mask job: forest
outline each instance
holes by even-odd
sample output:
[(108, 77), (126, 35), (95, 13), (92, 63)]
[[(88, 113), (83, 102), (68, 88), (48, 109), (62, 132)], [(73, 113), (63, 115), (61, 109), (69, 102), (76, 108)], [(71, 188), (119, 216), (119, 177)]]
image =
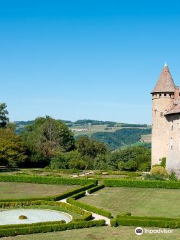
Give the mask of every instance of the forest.
[(75, 138), (73, 133), (67, 125), (62, 121), (54, 119), (49, 116), (36, 118), (34, 121), (29, 122), (21, 132), (17, 135), (16, 128), (16, 124), (9, 122), (7, 106), (4, 102), (3, 104), (0, 104), (0, 166), (13, 167), (47, 167), (53, 169), (82, 169), (117, 170), (117, 169), (121, 170), (136, 171), (136, 170), (147, 171), (150, 169), (150, 149), (137, 146), (114, 151), (113, 152), (114, 145), (119, 146), (124, 144), (131, 143), (138, 141), (140, 137), (140, 134), (146, 134), (150, 132), (150, 129), (144, 129), (130, 128), (118, 130), (113, 133), (108, 133), (108, 142), (104, 133), (95, 133), (92, 137), (82, 136)]

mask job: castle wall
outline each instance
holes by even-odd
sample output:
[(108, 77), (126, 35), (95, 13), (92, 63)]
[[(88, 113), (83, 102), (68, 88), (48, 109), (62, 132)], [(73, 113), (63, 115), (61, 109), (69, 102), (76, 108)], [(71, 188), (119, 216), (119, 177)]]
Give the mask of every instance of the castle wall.
[(169, 130), (169, 144), (167, 157), (166, 162), (166, 168), (168, 172), (168, 173), (175, 172), (178, 177), (180, 178), (180, 122), (179, 117), (180, 119), (180, 114), (177, 114), (173, 115), (167, 116), (167, 119), (170, 124), (171, 122), (170, 126), (171, 126)]
[(157, 93), (153, 93), (152, 96), (152, 156), (151, 165), (160, 164), (161, 160), (163, 157), (167, 157), (168, 152), (169, 140), (169, 134), (170, 124), (171, 124), (166, 118), (164, 115), (166, 111), (170, 110), (173, 104), (174, 100), (174, 96), (171, 92), (171, 94), (167, 93), (160, 93), (162, 94)]

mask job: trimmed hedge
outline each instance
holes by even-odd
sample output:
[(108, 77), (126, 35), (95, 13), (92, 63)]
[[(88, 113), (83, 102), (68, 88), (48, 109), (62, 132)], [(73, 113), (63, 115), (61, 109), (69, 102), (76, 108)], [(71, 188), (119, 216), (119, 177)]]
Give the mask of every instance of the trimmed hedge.
[(39, 176), (35, 176), (19, 175), (0, 175), (0, 182), (19, 182), (30, 183), (47, 184), (67, 185), (86, 185), (91, 183), (97, 185), (98, 181), (93, 179), (85, 179), (75, 178), (77, 179), (71, 178), (51, 177)]
[(1, 229), (0, 230), (0, 237), (4, 237), (20, 235), (32, 234), (37, 233), (41, 233), (57, 231), (61, 231), (74, 229), (83, 228), (88, 228), (93, 227), (104, 226), (105, 224), (105, 220), (97, 220), (95, 221), (86, 221), (76, 222), (72, 222), (65, 224), (59, 223), (61, 224), (45, 225), (47, 224), (36, 226), (31, 226), (31, 224), (28, 225), (30, 226), (19, 226), (15, 228), (10, 228), (12, 227)]
[(150, 227), (169, 228), (180, 228), (180, 219), (176, 218), (172, 218), (154, 217), (147, 217), (129, 216), (122, 216), (118, 215), (117, 218), (111, 221), (111, 226), (113, 226), (115, 227), (120, 225), (125, 226), (133, 226)]
[(47, 201), (37, 200), (39, 201), (21, 202), (1, 202), (0, 204), (0, 208), (13, 207), (20, 207), (34, 205), (41, 205), (56, 206), (61, 208), (60, 211), (63, 209), (64, 209), (79, 215), (83, 215), (82, 216), (74, 220), (81, 221), (79, 220), (87, 221), (92, 219), (92, 213), (85, 211), (82, 209), (76, 206), (68, 204), (61, 202)]
[(45, 197), (31, 198), (27, 198), (11, 199), (0, 199), (0, 202), (5, 202), (3, 201), (9, 202), (13, 202), (30, 201), (42, 200), (49, 201), (56, 201), (64, 199), (73, 195), (77, 193), (81, 192), (90, 188), (94, 187), (95, 185), (96, 184), (92, 183), (75, 189), (73, 190), (71, 190), (65, 193), (49, 197)]
[(90, 194), (99, 190), (105, 187), (104, 185), (100, 185), (93, 187), (87, 190), (88, 193)]
[(67, 199), (67, 202), (73, 205), (77, 206), (86, 210), (89, 211), (99, 214), (106, 217), (110, 218), (112, 217), (111, 212), (105, 210), (100, 208), (98, 208), (94, 206), (89, 205), (75, 200), (73, 199), (75, 198), (71, 197)]
[(104, 182), (105, 186), (108, 187), (128, 187), (145, 188), (158, 188), (175, 189), (180, 189), (180, 181), (166, 181), (154, 180), (156, 181), (150, 180), (152, 181), (146, 180), (139, 180), (121, 179), (116, 179), (118, 180), (112, 179), (105, 179)]

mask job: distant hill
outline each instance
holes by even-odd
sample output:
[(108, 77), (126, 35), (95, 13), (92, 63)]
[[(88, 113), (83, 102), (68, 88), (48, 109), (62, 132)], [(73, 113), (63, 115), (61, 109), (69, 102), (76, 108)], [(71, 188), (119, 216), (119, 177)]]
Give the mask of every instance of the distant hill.
[[(78, 120), (74, 122), (66, 120), (62, 120), (74, 133), (76, 139), (79, 136), (86, 135), (90, 137), (98, 140), (105, 143), (107, 146), (113, 150), (130, 146), (134, 146), (139, 145), (146, 147), (150, 147), (151, 137), (151, 127), (146, 124), (137, 124), (119, 123), (111, 121), (104, 121), (85, 119), (83, 120)], [(33, 124), (34, 121), (16, 121), (16, 132), (19, 134), (24, 131), (25, 127), (29, 125)]]

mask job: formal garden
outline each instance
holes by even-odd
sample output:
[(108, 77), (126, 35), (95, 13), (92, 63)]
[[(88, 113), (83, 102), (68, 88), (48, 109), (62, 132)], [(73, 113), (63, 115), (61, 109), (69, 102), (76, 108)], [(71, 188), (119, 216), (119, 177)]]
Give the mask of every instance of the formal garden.
[[(180, 215), (178, 207), (180, 202), (180, 182), (172, 172), (169, 176), (165, 168), (166, 161), (165, 157), (160, 164), (150, 169), (151, 152), (149, 148), (144, 148), (139, 146), (120, 149), (113, 151), (102, 142), (87, 136), (76, 138), (64, 122), (52, 118), (48, 116), (35, 119), (31, 124), (26, 126), (23, 132), (17, 134), (15, 125), (9, 122), (7, 115), (6, 104), (0, 104), (0, 225), (0, 237), (11, 239), (72, 239), (76, 240), (87, 239), (127, 239), (139, 237), (150, 240), (151, 234), (140, 236), (135, 235), (135, 228), (139, 226), (148, 229), (155, 229), (164, 228), (168, 230), (173, 229), (173, 234), (163, 234), (164, 239), (177, 239), (180, 232)], [(154, 235), (154, 239), (158, 239), (159, 235)]]

